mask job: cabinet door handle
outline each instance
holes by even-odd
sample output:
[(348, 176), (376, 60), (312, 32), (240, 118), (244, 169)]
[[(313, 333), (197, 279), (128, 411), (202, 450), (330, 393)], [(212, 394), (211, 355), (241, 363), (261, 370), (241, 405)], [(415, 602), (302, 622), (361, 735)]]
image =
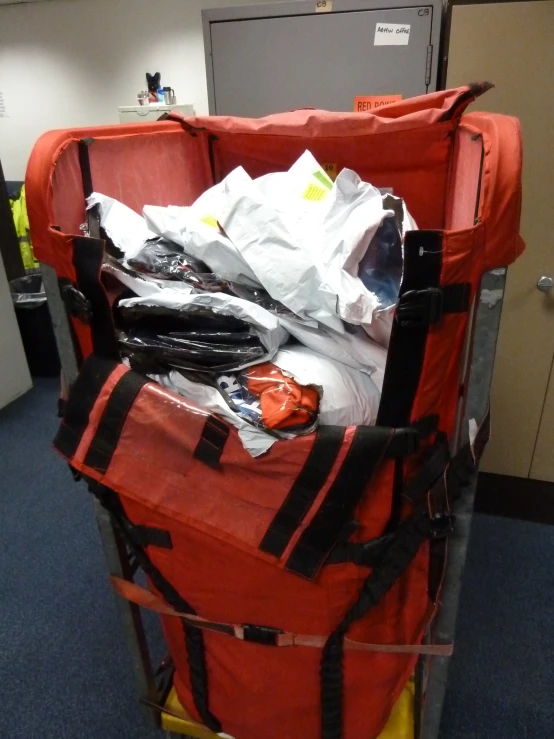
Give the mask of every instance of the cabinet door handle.
[(550, 292), (554, 286), (554, 278), (547, 276), (541, 276), (537, 283), (538, 290), (544, 293)]

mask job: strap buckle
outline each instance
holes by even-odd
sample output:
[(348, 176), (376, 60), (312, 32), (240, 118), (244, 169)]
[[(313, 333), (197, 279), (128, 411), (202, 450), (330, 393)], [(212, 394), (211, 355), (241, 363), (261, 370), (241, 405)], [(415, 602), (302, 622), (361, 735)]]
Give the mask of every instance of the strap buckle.
[(436, 323), (442, 318), (443, 312), (443, 294), (442, 289), (437, 287), (420, 290), (412, 290), (405, 293), (400, 298), (395, 314), (395, 318), (398, 324), (403, 328), (421, 328)]
[(246, 641), (268, 646), (277, 646), (277, 636), (284, 633), (282, 630), (271, 627), (253, 625), (251, 624), (243, 624), (243, 635), (244, 641)]
[(395, 428), (386, 451), (387, 458), (400, 458), (414, 454), (418, 451), (420, 447), (421, 435), (417, 427), (413, 426)]
[(84, 323), (89, 324), (92, 318), (92, 307), (90, 302), (73, 284), (69, 283), (61, 287), (61, 294), (67, 310), (71, 316), (81, 319)]
[(429, 517), (430, 527), (430, 538), (433, 540), (442, 539), (448, 536), (454, 532), (455, 520), (455, 516), (450, 513), (445, 513), (441, 514), (436, 514)]

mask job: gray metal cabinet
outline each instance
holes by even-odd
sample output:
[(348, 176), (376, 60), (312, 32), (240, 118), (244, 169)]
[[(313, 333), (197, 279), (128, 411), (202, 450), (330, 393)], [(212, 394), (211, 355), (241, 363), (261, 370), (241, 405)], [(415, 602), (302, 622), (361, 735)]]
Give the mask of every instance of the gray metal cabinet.
[(309, 107), (349, 111), (354, 110), (354, 97), (362, 95), (400, 95), (410, 97), (436, 89), (441, 16), (441, 4), (434, 1), (425, 5), (406, 7), (384, 0), (335, 0), (332, 12), (315, 12), (316, 0), (302, 1), (203, 11), (210, 113), (255, 117), (286, 110)]

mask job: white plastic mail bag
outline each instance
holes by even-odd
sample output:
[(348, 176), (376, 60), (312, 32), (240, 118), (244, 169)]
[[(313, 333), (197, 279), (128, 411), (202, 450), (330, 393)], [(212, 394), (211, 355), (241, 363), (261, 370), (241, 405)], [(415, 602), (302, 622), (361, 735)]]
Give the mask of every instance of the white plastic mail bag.
[(340, 334), (320, 326), (313, 327), (301, 321), (281, 316), (279, 319), (283, 327), (295, 338), (305, 346), (314, 351), (349, 367), (363, 372), (371, 376), (380, 391), (382, 387), (387, 356), (386, 348), (371, 340), (361, 327), (349, 327), (345, 333)]
[(134, 257), (143, 247), (147, 241), (156, 237), (156, 233), (150, 231), (144, 218), (127, 206), (113, 198), (94, 191), (87, 200), (87, 210), (98, 205), (101, 226), (117, 248), (122, 252), (127, 259)]
[(302, 319), (314, 320), (339, 332), (344, 330), (336, 309), (336, 296), (325, 289), (321, 267), (302, 244), (299, 236), (289, 229), (282, 216), (241, 166), (224, 179), (225, 191), (217, 216), (222, 227), (269, 294)]
[(191, 207), (172, 206), (166, 207), (144, 205), (143, 215), (150, 229), (161, 236), (181, 246), (184, 252), (208, 265), (211, 271), (220, 278), (258, 288), (261, 283), (235, 246), (218, 225), (218, 214), (224, 194), (224, 183), (219, 183), (202, 194)]
[(223, 418), (234, 426), (238, 430), (238, 434), (246, 450), (254, 457), (258, 456), (268, 451), (278, 439), (244, 420), (230, 408), (220, 391), (216, 387), (194, 382), (186, 377), (178, 371), (173, 370), (166, 374), (149, 374), (150, 377), (161, 385), (186, 398), (193, 401), (207, 410)]

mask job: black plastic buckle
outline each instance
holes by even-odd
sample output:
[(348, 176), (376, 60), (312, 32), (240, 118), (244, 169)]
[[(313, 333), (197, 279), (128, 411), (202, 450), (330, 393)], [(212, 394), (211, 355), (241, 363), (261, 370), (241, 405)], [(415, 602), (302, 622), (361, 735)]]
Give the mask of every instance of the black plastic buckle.
[(243, 629), (244, 641), (246, 641), (269, 646), (277, 646), (277, 639), (278, 635), (284, 633), (282, 630), (270, 627), (252, 625), (250, 624), (244, 624)]
[(90, 301), (73, 285), (69, 283), (65, 285), (61, 288), (61, 294), (67, 310), (71, 316), (78, 318), (88, 325), (92, 317), (92, 307)]
[(441, 288), (429, 288), (421, 290), (412, 290), (405, 293), (401, 296), (400, 300), (395, 312), (395, 319), (402, 328), (421, 328), (436, 323), (442, 318), (443, 312), (443, 294)]
[(454, 532), (455, 520), (455, 516), (448, 513), (438, 514), (430, 517), (430, 538), (434, 540), (445, 538)]
[(419, 430), (415, 427), (408, 426), (394, 429), (394, 432), (386, 450), (386, 458), (400, 458), (414, 454), (419, 450), (421, 437)]

